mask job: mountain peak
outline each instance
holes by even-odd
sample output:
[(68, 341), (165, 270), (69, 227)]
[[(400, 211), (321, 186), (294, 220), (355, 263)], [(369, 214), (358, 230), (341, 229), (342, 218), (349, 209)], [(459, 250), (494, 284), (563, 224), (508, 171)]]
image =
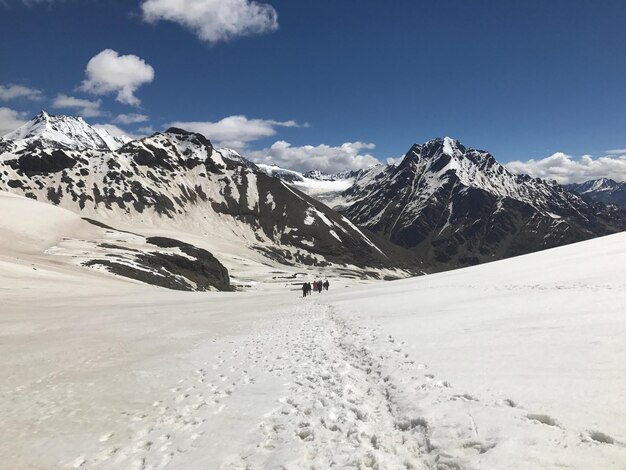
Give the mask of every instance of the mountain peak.
[(106, 151), (115, 150), (124, 144), (127, 140), (110, 135), (105, 129), (92, 127), (83, 118), (78, 116), (52, 115), (43, 110), (19, 128), (3, 137), (6, 140), (13, 141), (18, 147), (43, 146), (71, 150), (93, 150)]
[(33, 119), (38, 120), (46, 120), (50, 118), (50, 116), (45, 110), (41, 110)]
[(460, 159), (467, 153), (467, 149), (457, 140), (449, 137), (439, 137), (430, 140), (422, 144), (414, 144), (404, 158), (398, 167), (399, 170), (409, 167), (420, 167), (426, 164), (434, 169), (438, 171), (447, 166), (451, 161)]
[(213, 148), (213, 146), (209, 139), (208, 139), (202, 134), (175, 127), (169, 127), (164, 133), (164, 135), (174, 136), (176, 139), (183, 140), (187, 140), (196, 144), (199, 145), (208, 147)]

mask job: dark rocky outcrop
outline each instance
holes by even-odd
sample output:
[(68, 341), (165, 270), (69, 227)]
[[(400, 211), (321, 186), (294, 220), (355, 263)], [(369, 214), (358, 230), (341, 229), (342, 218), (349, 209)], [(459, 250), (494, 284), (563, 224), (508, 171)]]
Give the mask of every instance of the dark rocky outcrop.
[(487, 152), (466, 148), (454, 139), (434, 139), (422, 145), (414, 145), (397, 167), (389, 167), (362, 185), (356, 184), (343, 194), (348, 202), (343, 212), (351, 220), (401, 247), (411, 250), (420, 259), (437, 270), (472, 265), (558, 246), (612, 233), (626, 228), (626, 217), (590, 204), (556, 184), (522, 175), (512, 175)]

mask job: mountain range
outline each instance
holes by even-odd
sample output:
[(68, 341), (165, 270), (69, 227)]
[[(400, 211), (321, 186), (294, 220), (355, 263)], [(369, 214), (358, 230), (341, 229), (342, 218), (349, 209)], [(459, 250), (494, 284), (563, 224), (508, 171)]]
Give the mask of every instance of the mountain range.
[[(450, 137), (413, 145), (399, 165), (383, 165), (330, 175), (315, 171), (304, 174), (273, 166), (254, 164), (232, 150), (215, 148), (205, 136), (175, 128), (136, 140), (114, 136), (78, 118), (41, 113), (21, 127), (0, 139), (0, 187), (11, 192), (59, 206), (101, 223), (160, 234), (175, 227), (177, 231), (209, 245), (217, 239), (233, 244), (235, 252), (249, 250), (264, 257), (269, 264), (324, 268), (332, 266), (347, 273), (381, 278), (444, 270), (522, 254), (616, 232), (626, 228), (624, 210), (589, 201), (559, 185), (523, 175), (512, 175), (486, 151), (470, 149)], [(185, 272), (190, 284), (229, 289), (220, 251), (213, 253), (180, 240), (163, 242), (170, 246), (179, 246), (181, 253), (193, 252), (217, 267), (210, 282), (202, 282), (196, 273)], [(97, 265), (123, 276), (128, 269), (101, 262)]]
[(617, 182), (611, 179), (604, 178), (591, 180), (581, 183), (577, 183), (566, 185), (566, 189), (581, 195), (583, 198), (593, 202), (601, 202), (607, 204), (614, 204), (622, 207), (626, 207), (626, 182)]
[(252, 249), (281, 264), (324, 267), (332, 264), (361, 269), (394, 267), (396, 263), (359, 229), (347, 219), (318, 201), (236, 158), (228, 158), (232, 153), (215, 149), (205, 136), (174, 128), (138, 140), (125, 142), (93, 128), (80, 118), (50, 116), (43, 112), (19, 129), (0, 140), (0, 185), (7, 190), (40, 201), (51, 203), (90, 218), (127, 227), (165, 228), (175, 226), (180, 230), (211, 238), (236, 238), (241, 245)]
[[(447, 137), (413, 145), (399, 165), (377, 166), (337, 178), (325, 177), (327, 181), (343, 182), (345, 189), (339, 184), (323, 195), (333, 206), (356, 224), (416, 254), (421, 261), (437, 270), (465, 266), (527, 253), (616, 232), (625, 229), (624, 211), (593, 204), (554, 182), (512, 174), (488, 152), (467, 148), (456, 140)], [(291, 183), (314, 195), (316, 185), (308, 182), (309, 177)], [(280, 177), (282, 173), (274, 168), (273, 173)]]

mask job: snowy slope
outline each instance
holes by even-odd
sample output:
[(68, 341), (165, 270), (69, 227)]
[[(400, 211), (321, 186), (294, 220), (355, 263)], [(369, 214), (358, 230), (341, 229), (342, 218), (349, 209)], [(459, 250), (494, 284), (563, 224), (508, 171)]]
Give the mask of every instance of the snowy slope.
[[(172, 238), (158, 237), (147, 237), (131, 232), (118, 230), (94, 221), (88, 221), (69, 211), (8, 193), (0, 190), (0, 211), (3, 215), (0, 225), (0, 263), (4, 263), (4, 269), (29, 266), (34, 270), (54, 268), (63, 272), (79, 272), (86, 277), (95, 276), (94, 270), (100, 273), (106, 273), (106, 277), (116, 276), (121, 280), (129, 280), (172, 289), (192, 291), (221, 290), (231, 290), (228, 270), (208, 251)], [(7, 274), (4, 284), (5, 288), (28, 288), (28, 283)], [(1, 268), (0, 274), (6, 274)]]
[[(407, 353), (422, 365), (412, 372), (423, 376), (431, 387), (444, 386), (438, 400), (416, 403), (419, 415), (433, 425), (433, 431), (448, 439), (454, 434), (445, 429), (446, 423), (457, 421), (459, 436), (494, 443), (494, 448), (482, 456), (467, 457), (458, 463), (464, 468), (517, 468), (623, 468), (626, 464), (626, 377), (624, 366), (626, 347), (621, 339), (626, 333), (626, 318), (623, 313), (626, 302), (626, 233), (606, 237), (483, 265), (369, 288), (334, 292), (329, 302), (347, 317), (366, 327), (378, 327), (382, 337), (389, 335), (389, 350), (398, 349), (398, 356)], [(467, 394), (464, 406), (454, 412), (453, 397)], [(508, 410), (512, 415), (508, 423), (501, 418)], [(464, 424), (469, 424), (469, 432), (461, 430)], [(451, 400), (447, 405), (436, 401)], [(531, 428), (519, 427), (527, 422)]]
[(15, 468), (235, 468), (524, 469), (623, 469), (626, 462), (626, 386), (624, 337), (626, 333), (625, 234), (621, 234), (467, 269), (402, 281), (357, 286), (341, 278), (331, 279), (331, 291), (302, 300), (297, 290), (250, 293), (180, 293), (47, 267), (36, 270), (0, 259), (2, 279), (21, 279), (1, 289), (0, 396), (0, 458)]

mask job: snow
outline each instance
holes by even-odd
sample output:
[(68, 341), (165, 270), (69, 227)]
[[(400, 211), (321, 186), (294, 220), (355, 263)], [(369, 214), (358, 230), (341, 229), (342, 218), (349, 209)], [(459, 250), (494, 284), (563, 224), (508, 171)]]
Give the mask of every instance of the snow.
[(110, 150), (115, 151), (122, 147), (126, 143), (130, 142), (132, 139), (125, 135), (117, 137), (112, 136), (107, 130), (101, 127), (93, 127), (97, 133), (102, 139)]
[[(339, 177), (335, 178), (335, 175), (326, 175), (327, 179), (320, 179), (308, 177), (299, 172), (282, 168), (275, 165), (257, 164), (257, 166), (260, 170), (269, 175), (279, 177), (287, 183), (308, 195), (313, 197), (331, 207), (339, 205), (344, 202), (341, 197), (341, 193), (351, 187), (355, 181), (355, 177)], [(317, 172), (318, 176), (323, 174)]]
[[(0, 303), (3, 309), (0, 318), (0, 459), (15, 468), (368, 468), (508, 468), (623, 469), (626, 461), (626, 315), (626, 258), (624, 233), (485, 265), (401, 281), (364, 283), (345, 276), (330, 277), (330, 291), (302, 299), (297, 285), (320, 275), (274, 269), (275, 284), (254, 283), (254, 291), (231, 293), (181, 293), (132, 282), (67, 262), (63, 256), (45, 254), (46, 249), (103, 236), (102, 231), (63, 209), (0, 193)], [(261, 264), (228, 251), (236, 282), (244, 284), (261, 272)], [(189, 235), (189, 243), (202, 238)]]
[(246, 174), (247, 179), (246, 192), (246, 198), (248, 206), (251, 210), (255, 210), (256, 207), (258, 207), (259, 200), (259, 196), (257, 184), (257, 179), (255, 174), (250, 172)]
[(308, 208), (305, 213), (305, 218), (303, 223), (306, 225), (313, 225), (315, 222), (314, 213), (312, 209), (310, 208)]
[(270, 176), (286, 176), (298, 179), (302, 178), (302, 174), (298, 172), (292, 170), (284, 169), (275, 165), (269, 165), (260, 163), (256, 165), (259, 169), (265, 173)]
[(443, 153), (444, 153), (450, 156), (454, 156), (455, 152), (455, 148), (457, 148), (459, 142), (449, 137), (445, 137), (443, 140)]
[(583, 191), (583, 194), (598, 192), (609, 191), (615, 190), (617, 185), (615, 181), (605, 178), (601, 178), (594, 181), (590, 181), (591, 185), (587, 190)]
[(52, 146), (76, 150), (116, 150), (131, 140), (126, 136), (114, 137), (103, 128), (96, 128), (89, 125), (81, 117), (53, 116), (42, 111), (39, 115), (16, 130), (2, 137), (5, 139), (14, 141), (18, 148), (23, 148), (33, 141), (40, 140), (52, 145)]

